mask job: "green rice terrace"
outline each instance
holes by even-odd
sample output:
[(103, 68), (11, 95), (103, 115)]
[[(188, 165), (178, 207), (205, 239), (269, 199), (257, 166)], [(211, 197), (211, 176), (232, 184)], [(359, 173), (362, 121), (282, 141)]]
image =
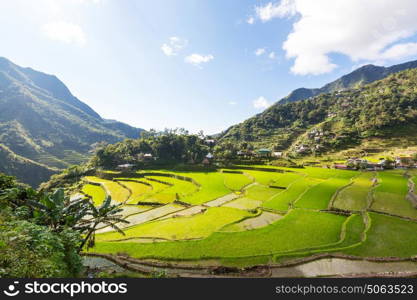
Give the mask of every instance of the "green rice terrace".
[[(83, 177), (82, 193), (90, 196), (95, 205), (100, 205), (109, 195), (114, 203), (121, 203), (123, 208), (123, 218), (130, 223), (121, 225), (124, 235), (103, 224), (95, 235), (95, 245), (84, 252), (93, 259), (107, 259), (131, 271), (146, 273), (157, 268), (173, 275), (188, 276), (219, 276), (235, 274), (242, 276), (311, 276), (330, 275), (342, 269), (353, 274), (387, 271), (417, 272), (417, 198), (414, 187), (417, 182), (417, 170), (357, 171), (308, 167), (304, 168), (284, 168), (261, 166), (235, 166), (230, 169), (220, 169), (212, 171), (152, 170), (125, 173), (101, 172), (96, 176)], [(328, 271), (315, 271), (318, 267), (323, 268), (324, 263)]]

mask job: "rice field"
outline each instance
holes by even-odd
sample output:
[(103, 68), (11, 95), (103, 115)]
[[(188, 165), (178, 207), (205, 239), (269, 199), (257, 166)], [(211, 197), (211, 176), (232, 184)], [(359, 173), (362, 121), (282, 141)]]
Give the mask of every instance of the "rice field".
[(311, 209), (319, 209), (323, 210), (328, 208), (330, 202), (337, 191), (346, 186), (350, 183), (350, 179), (346, 178), (330, 178), (312, 187), (298, 199), (295, 203), (296, 207)]
[(86, 176), (85, 179), (88, 182), (96, 183), (101, 184), (104, 189), (105, 189), (107, 194), (111, 196), (112, 200), (118, 202), (126, 202), (130, 196), (130, 191), (114, 181), (104, 179), (97, 177), (90, 176)]
[[(96, 245), (88, 251), (99, 253), (125, 253), (133, 258), (184, 261), (199, 265), (205, 261), (215, 260), (219, 264), (244, 267), (262, 263), (277, 263), (321, 253), (339, 253), (365, 257), (385, 257), (389, 256), (408, 257), (417, 255), (417, 210), (407, 198), (409, 178), (404, 176), (404, 171), (358, 172), (309, 167), (296, 169), (259, 166), (237, 167), (215, 171), (191, 171), (157, 170), (138, 172), (133, 178), (118, 178), (114, 181), (93, 177), (85, 177), (82, 192), (91, 195), (96, 206), (103, 202), (106, 192), (110, 194), (113, 200), (124, 203), (124, 218), (131, 223), (123, 225), (125, 236), (107, 227), (100, 229), (96, 236)], [(410, 178), (416, 179), (414, 172)], [(102, 185), (93, 185), (88, 182)]]
[(217, 232), (204, 239), (196, 241), (183, 241), (147, 244), (123, 243), (99, 243), (94, 251), (101, 252), (107, 252), (114, 253), (122, 250), (133, 257), (142, 258), (147, 258), (156, 257), (166, 259), (194, 259), (232, 257), (244, 257), (268, 255), (299, 250), (331, 244), (339, 241), (342, 225), (346, 218), (341, 216), (318, 212), (297, 209), (292, 211), (283, 218), (268, 226), (261, 228), (248, 231), (231, 233)]
[(126, 240), (137, 238), (155, 238), (171, 240), (201, 239), (220, 229), (227, 224), (239, 221), (244, 218), (252, 215), (248, 212), (238, 209), (223, 207), (213, 207), (208, 209), (202, 213), (189, 216), (184, 216), (161, 220), (158, 220), (131, 227), (125, 230), (125, 235), (116, 232), (99, 235), (98, 234), (97, 241)]
[(106, 193), (104, 189), (99, 185), (85, 184), (82, 189), (81, 191), (85, 194), (92, 197), (92, 202), (93, 200), (94, 205), (98, 206), (102, 204), (106, 197)]
[(354, 178), (353, 184), (342, 190), (337, 196), (333, 204), (334, 207), (345, 210), (358, 211), (365, 210), (368, 204), (369, 194), (373, 185), (373, 180), (376, 174), (373, 172), (362, 172), (359, 176)]
[(393, 171), (391, 172), (380, 172), (377, 177), (378, 185), (375, 189), (373, 195), (373, 200), (371, 208), (376, 211), (387, 213), (399, 216), (417, 219), (417, 210), (407, 198), (408, 188), (408, 178), (404, 176), (404, 172), (397, 172)]
[(267, 200), (262, 206), (266, 209), (270, 209), (280, 211), (287, 211), (290, 207), (292, 205), (306, 192), (311, 188), (321, 182), (320, 180), (313, 178), (306, 177), (305, 179), (304, 177), (297, 180), (290, 185), (284, 190), (280, 193), (277, 194), (273, 197)]

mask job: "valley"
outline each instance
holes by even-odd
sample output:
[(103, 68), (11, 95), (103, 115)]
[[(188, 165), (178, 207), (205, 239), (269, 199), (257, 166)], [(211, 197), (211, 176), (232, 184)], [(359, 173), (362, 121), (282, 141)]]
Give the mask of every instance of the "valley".
[[(33, 236), (18, 241), (23, 245), (41, 230), (46, 231), (54, 242), (54, 256), (48, 247), (36, 251), (36, 259), (25, 262), (30, 266), (24, 276), (68, 276), (92, 271), (96, 277), (124, 274), (135, 277), (310, 277), (417, 276), (417, 134), (417, 70), (413, 62), (387, 68), (365, 66), (316, 91), (311, 96), (278, 102), (257, 115), (216, 135), (190, 134), (186, 129), (145, 130), (102, 118), (91, 108), (73, 96), (56, 77), (18, 66), (5, 59), (0, 59), (0, 173), (0, 201), (0, 223)], [(0, 253), (10, 267), (29, 256), (13, 249), (20, 246), (8, 240), (9, 232), (0, 233)], [(39, 261), (45, 267), (56, 264), (54, 271), (35, 268)], [(15, 276), (15, 268), (8, 268), (6, 276)], [(64, 258), (69, 256), (73, 259), (68, 263)], [(34, 225), (36, 230), (24, 231)]]
[(266, 171), (262, 166), (246, 166), (242, 170), (237, 166), (229, 169), (191, 171), (187, 170), (149, 170), (132, 173), (101, 173), (99, 177), (84, 177), (85, 186), (95, 185), (97, 189), (83, 190), (98, 206), (104, 199), (103, 193), (122, 205), (124, 218), (131, 223), (123, 225), (124, 235), (105, 227), (96, 232), (95, 245), (86, 252), (86, 256), (100, 256), (115, 261), (120, 265), (138, 271), (146, 266), (165, 270), (172, 276), (181, 276), (191, 272), (196, 276), (206, 276), (211, 272), (220, 276), (253, 276), (254, 267), (261, 269), (272, 268), (275, 276), (284, 275), (287, 266), (298, 265), (325, 257), (331, 257), (353, 261), (408, 262), (408, 269), (417, 272), (415, 257), (417, 250), (417, 209), (409, 198), (408, 183), (417, 179), (417, 170), (393, 170), (374, 172), (326, 169), (309, 167), (303, 169), (285, 168), (270, 168)]

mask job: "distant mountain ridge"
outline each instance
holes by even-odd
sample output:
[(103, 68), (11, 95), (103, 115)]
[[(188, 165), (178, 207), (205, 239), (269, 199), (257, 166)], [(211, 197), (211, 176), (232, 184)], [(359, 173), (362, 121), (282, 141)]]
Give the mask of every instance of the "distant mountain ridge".
[(13, 152), (17, 157), (24, 158), (50, 168), (65, 168), (73, 164), (78, 164), (86, 160), (93, 145), (99, 142), (115, 143), (126, 138), (137, 138), (142, 130), (117, 121), (104, 119), (89, 106), (71, 94), (70, 90), (56, 76), (47, 74), (28, 68), (23, 68), (0, 56), (0, 145), (4, 145), (9, 152)]
[[(292, 155), (306, 154), (318, 155), (364, 145), (376, 141), (373, 149), (384, 149), (398, 145), (402, 147), (417, 146), (417, 68), (407, 68), (417, 64), (413, 62), (403, 65), (385, 69), (385, 72), (394, 72), (385, 78), (354, 88), (325, 93), (306, 99), (282, 104), (278, 102), (259, 114), (229, 128), (218, 137), (219, 149), (223, 151), (235, 152), (250, 145), (254, 148), (265, 148), (283, 151)], [(338, 82), (344, 83), (349, 82), (349, 75)], [(406, 70), (396, 72), (392, 71), (400, 70), (406, 66)], [(374, 69), (374, 67), (366, 66), (365, 69)], [(375, 76), (383, 76), (382, 72)]]
[(365, 65), (342, 77), (320, 88), (315, 88), (311, 89), (307, 88), (300, 88), (293, 91), (287, 96), (276, 103), (283, 104), (302, 100), (322, 94), (345, 90), (359, 87), (372, 82), (383, 79), (391, 74), (405, 70), (415, 68), (417, 68), (417, 61), (411, 61), (405, 63), (394, 65), (390, 67), (376, 66), (371, 64)]

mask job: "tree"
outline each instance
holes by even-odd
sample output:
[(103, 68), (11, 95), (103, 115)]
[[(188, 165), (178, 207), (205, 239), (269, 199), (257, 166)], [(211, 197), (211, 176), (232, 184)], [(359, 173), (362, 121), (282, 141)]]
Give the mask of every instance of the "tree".
[(125, 233), (115, 224), (120, 223), (130, 223), (117, 214), (122, 211), (121, 204), (115, 205), (111, 204), (111, 198), (109, 195), (100, 207), (95, 207), (92, 201), (88, 198), (84, 198), (71, 201), (65, 194), (63, 189), (57, 189), (54, 193), (42, 195), (38, 201), (28, 200), (27, 202), (33, 210), (33, 215), (37, 223), (46, 226), (50, 227), (53, 232), (62, 232), (68, 228), (77, 231), (80, 235), (84, 235), (78, 251), (81, 251), (87, 242), (93, 242), (95, 232), (99, 224), (108, 225), (122, 234)]
[(72, 228), (82, 233), (84, 228), (77, 227), (78, 225), (88, 213), (89, 209), (89, 204), (90, 202), (88, 198), (84, 198), (73, 201), (70, 201), (69, 197), (66, 197), (63, 189), (58, 189), (51, 194), (42, 194), (38, 201), (28, 200), (28, 204), (33, 208), (33, 215), (38, 224), (46, 225), (56, 232), (60, 232), (67, 228)]
[(115, 224), (122, 223), (130, 223), (123, 219), (119, 213), (123, 210), (121, 207), (122, 204), (115, 205), (111, 204), (111, 198), (109, 195), (100, 207), (95, 207), (93, 203), (89, 201), (89, 207), (90, 209), (87, 215), (91, 217), (86, 219), (80, 224), (80, 228), (86, 228), (85, 232), (85, 236), (79, 248), (80, 253), (85, 245), (89, 246), (93, 244), (95, 239), (95, 232), (98, 225), (107, 225), (111, 227), (124, 236), (124, 232)]

